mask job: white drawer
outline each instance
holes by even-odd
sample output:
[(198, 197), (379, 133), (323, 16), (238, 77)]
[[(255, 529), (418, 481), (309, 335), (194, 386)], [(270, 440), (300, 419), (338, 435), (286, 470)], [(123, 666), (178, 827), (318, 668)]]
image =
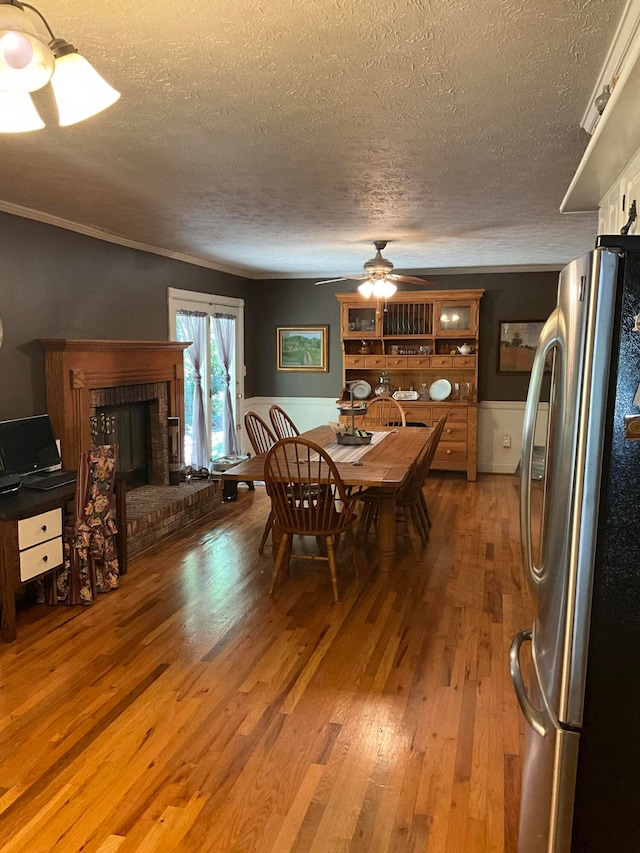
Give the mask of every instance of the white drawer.
[(20, 553), (20, 579), (24, 582), (41, 574), (57, 567), (63, 563), (63, 554), (62, 537), (60, 536), (52, 540), (35, 546)]
[(59, 508), (25, 519), (18, 521), (18, 546), (21, 551), (40, 543), (61, 536), (62, 532), (62, 509)]

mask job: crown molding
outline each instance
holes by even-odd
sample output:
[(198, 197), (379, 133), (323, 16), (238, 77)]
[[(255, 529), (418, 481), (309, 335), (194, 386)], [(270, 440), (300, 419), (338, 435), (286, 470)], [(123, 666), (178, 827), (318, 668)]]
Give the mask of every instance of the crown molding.
[(248, 279), (258, 279), (262, 277), (259, 273), (241, 268), (224, 265), (200, 258), (118, 236), (94, 227), (88, 226), (37, 210), (0, 200), (0, 211), (68, 230), (106, 242), (141, 251), (165, 257), (179, 261)]
[[(394, 272), (403, 273), (420, 276), (436, 276), (475, 274), (519, 273), (540, 272), (558, 272), (569, 262), (558, 262), (550, 264), (487, 266), (439, 268), (428, 268), (394, 269)], [(276, 280), (306, 280), (311, 279), (315, 282), (323, 279), (338, 278), (334, 273), (321, 273), (313, 275), (306, 273), (266, 273), (255, 277), (265, 281)], [(344, 279), (335, 282), (336, 287), (342, 287), (350, 280)]]
[[(251, 280), (282, 280), (319, 279), (336, 277), (331, 273), (307, 273), (262, 272), (238, 267), (227, 266), (204, 259), (121, 237), (101, 230), (23, 206), (0, 200), (0, 211), (16, 216), (33, 220), (124, 247), (155, 254), (175, 260)], [(538, 272), (559, 271), (566, 264), (558, 263), (555, 264), (519, 265), (416, 269), (397, 271), (417, 275), (450, 275), (496, 273)]]

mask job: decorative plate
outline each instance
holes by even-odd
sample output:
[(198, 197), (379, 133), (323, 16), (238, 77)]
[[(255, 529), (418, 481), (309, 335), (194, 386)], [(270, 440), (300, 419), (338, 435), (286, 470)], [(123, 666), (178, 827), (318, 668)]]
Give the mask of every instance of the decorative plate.
[(363, 400), (368, 399), (372, 391), (371, 385), (366, 380), (356, 380), (351, 387), (352, 395), (355, 400)]
[(392, 394), (393, 398), (398, 401), (414, 401), (419, 399), (419, 393), (415, 391), (397, 391)]
[(432, 400), (437, 402), (446, 400), (451, 393), (452, 387), (450, 382), (444, 378), (433, 382), (429, 389), (429, 393)]

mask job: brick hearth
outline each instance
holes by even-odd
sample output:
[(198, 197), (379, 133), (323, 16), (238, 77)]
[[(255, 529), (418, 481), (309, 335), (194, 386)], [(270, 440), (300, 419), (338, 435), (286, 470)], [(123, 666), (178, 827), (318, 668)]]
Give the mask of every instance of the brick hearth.
[(156, 544), (166, 537), (207, 516), (222, 505), (222, 483), (217, 480), (204, 480), (182, 483), (178, 486), (161, 486), (147, 485), (139, 487), (127, 493), (127, 546), (129, 558)]

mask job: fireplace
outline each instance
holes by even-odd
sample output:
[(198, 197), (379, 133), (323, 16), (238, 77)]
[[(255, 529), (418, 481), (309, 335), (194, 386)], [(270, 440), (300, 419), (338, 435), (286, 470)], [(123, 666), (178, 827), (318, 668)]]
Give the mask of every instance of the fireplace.
[[(177, 418), (183, 423), (184, 396), (183, 353), (188, 343), (161, 341), (105, 341), (58, 339), (39, 340), (45, 352), (47, 407), (56, 437), (60, 437), (63, 466), (75, 469), (81, 451), (98, 441), (107, 439), (126, 446), (134, 441), (137, 449), (131, 451), (136, 457), (135, 466), (127, 447), (127, 463), (137, 468), (134, 479), (157, 485), (169, 485), (168, 418)], [(130, 440), (131, 425), (138, 427), (141, 419), (147, 419), (148, 427), (143, 451), (139, 446), (140, 437)], [(111, 425), (107, 418), (122, 420), (119, 434), (105, 433), (102, 427)], [(147, 458), (145, 464), (138, 465), (142, 454)], [(135, 405), (143, 407), (133, 415)]]
[(169, 483), (168, 416), (168, 400), (167, 383), (149, 383), (109, 388), (96, 389), (91, 392), (89, 413), (93, 443), (117, 443), (119, 447), (118, 456), (118, 471), (125, 473), (128, 487), (133, 487), (144, 484), (165, 485)]
[(150, 437), (149, 404), (144, 402), (99, 408), (92, 423), (92, 433), (96, 444), (118, 444), (117, 472), (124, 474), (129, 489), (149, 482), (150, 462), (149, 455)]

